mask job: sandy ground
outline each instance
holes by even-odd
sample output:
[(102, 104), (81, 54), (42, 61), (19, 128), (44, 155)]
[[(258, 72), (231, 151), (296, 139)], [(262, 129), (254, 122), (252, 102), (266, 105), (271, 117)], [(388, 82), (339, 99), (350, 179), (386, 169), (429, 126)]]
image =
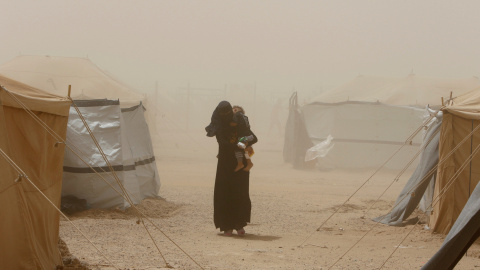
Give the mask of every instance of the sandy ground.
[[(337, 214), (330, 216), (363, 183), (371, 176), (374, 170), (352, 171), (299, 171), (282, 162), (282, 138), (270, 142), (257, 145), (250, 181), (250, 193), (252, 204), (252, 223), (245, 228), (247, 232), (246, 237), (225, 237), (213, 226), (213, 192), (216, 164), (216, 145), (214, 139), (177, 133), (173, 131), (156, 138), (156, 150), (157, 162), (162, 184), (160, 192), (161, 199), (144, 201), (139, 207), (163, 232), (146, 224), (167, 262), (175, 269), (391, 269), (418, 269), (439, 249), (444, 237), (425, 230), (425, 226), (420, 212), (415, 213), (404, 227), (392, 227), (374, 224), (370, 219), (388, 212), (411, 173), (407, 173), (387, 191), (377, 203), (373, 204), (395, 177), (396, 171), (379, 171)], [(71, 216), (73, 224), (65, 220), (61, 221), (60, 236), (66, 243), (72, 255), (92, 269), (114, 269), (110, 264), (72, 225), (78, 226), (113, 264), (122, 269), (164, 269), (166, 264), (133, 211), (105, 210), (90, 210)], [(480, 269), (480, 247), (475, 243), (455, 269)], [(192, 260), (168, 239), (165, 234), (190, 256)], [(315, 230), (330, 217), (320, 231)], [(370, 207), (365, 219), (361, 218)]]

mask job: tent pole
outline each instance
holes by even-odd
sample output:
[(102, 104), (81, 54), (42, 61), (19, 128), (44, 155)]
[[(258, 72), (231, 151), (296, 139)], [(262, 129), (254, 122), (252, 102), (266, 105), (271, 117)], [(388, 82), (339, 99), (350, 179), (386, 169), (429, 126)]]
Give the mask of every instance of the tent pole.
[[(469, 182), (469, 198), (471, 194), (471, 182), (472, 166), (472, 160), (470, 161), (470, 165)], [(473, 143), (473, 139), (474, 135), (472, 133), (471, 140), (471, 150), (470, 148), (471, 152), (470, 155), (472, 155)], [(471, 121), (471, 129), (473, 133), (473, 118)]]

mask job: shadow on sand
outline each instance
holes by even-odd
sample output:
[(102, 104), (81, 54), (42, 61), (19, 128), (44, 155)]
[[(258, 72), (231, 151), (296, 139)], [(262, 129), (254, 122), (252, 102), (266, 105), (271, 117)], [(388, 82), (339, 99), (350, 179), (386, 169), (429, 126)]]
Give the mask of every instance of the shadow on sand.
[(247, 232), (244, 236), (239, 236), (236, 234), (235, 233), (231, 236), (226, 236), (222, 233), (220, 233), (217, 235), (224, 237), (228, 237), (238, 239), (252, 240), (259, 241), (274, 241), (279, 239), (282, 238), (277, 236), (261, 235), (251, 234)]

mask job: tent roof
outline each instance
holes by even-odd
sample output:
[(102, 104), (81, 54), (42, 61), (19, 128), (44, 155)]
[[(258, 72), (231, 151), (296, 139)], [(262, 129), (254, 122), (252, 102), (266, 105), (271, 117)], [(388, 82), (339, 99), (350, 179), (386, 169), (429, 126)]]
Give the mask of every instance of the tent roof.
[(40, 56), (19, 56), (0, 66), (0, 74), (4, 75), (21, 82), (60, 96), (67, 96), (68, 89), (68, 85), (72, 86), (71, 96), (74, 98), (81, 95), (87, 96), (96, 99), (104, 98), (111, 99), (120, 99), (121, 104), (127, 105), (136, 104), (145, 99), (143, 95), (134, 91), (124, 84), (121, 83), (103, 71), (91, 61), (86, 58), (64, 57)]
[(348, 101), (373, 102), (379, 102), (390, 105), (397, 105), (401, 106), (408, 105), (424, 106), (429, 105), (437, 105), (441, 103), (441, 97), (448, 97), (452, 91), (454, 95), (459, 95), (480, 86), (480, 81), (477, 77), (455, 79), (423, 77), (412, 74), (402, 78), (391, 78), (361, 75), (341, 86), (324, 93), (314, 98), (311, 102), (336, 103)]
[[(7, 90), (11, 92), (26, 106), (31, 110), (49, 113), (64, 116), (68, 116), (68, 109), (65, 111), (65, 106), (68, 108), (71, 102), (68, 98), (55, 95), (33, 87), (14, 80), (10, 78), (0, 75), (0, 85), (4, 87)], [(22, 106), (17, 102), (6, 92), (2, 89), (0, 89), (0, 100), (3, 105), (18, 108), (22, 108)]]
[(480, 119), (480, 87), (473, 90), (455, 98), (450, 102), (445, 110), (453, 114), (461, 116), (468, 119)]

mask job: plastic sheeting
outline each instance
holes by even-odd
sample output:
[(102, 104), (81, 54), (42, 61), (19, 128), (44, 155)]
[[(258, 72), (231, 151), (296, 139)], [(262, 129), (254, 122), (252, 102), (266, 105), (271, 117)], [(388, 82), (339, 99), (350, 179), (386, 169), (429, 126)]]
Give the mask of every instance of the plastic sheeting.
[(305, 162), (310, 161), (315, 159), (319, 157), (325, 157), (328, 153), (333, 147), (335, 143), (332, 143), (333, 137), (330, 135), (328, 135), (327, 139), (314, 146), (307, 150), (305, 157)]
[(435, 255), (420, 269), (424, 270), (434, 270), (453, 269), (458, 262), (464, 255), (468, 249), (480, 235), (480, 186), (477, 184), (461, 213), (458, 217), (450, 231), (446, 237), (442, 245)]
[[(116, 174), (135, 204), (147, 197), (153, 197), (158, 196), (160, 183), (147, 124), (144, 117), (144, 109), (141, 105), (126, 109), (122, 113), (118, 101), (104, 100), (87, 100), (83, 101), (75, 101), (81, 112), (112, 166)], [(67, 138), (76, 148), (82, 152), (82, 158), (110, 184), (108, 184), (72, 152), (67, 151), (65, 155), (62, 196), (72, 195), (78, 198), (87, 200), (89, 206), (95, 208), (110, 208), (115, 207), (124, 208), (130, 205), (117, 193), (122, 191), (109, 168), (91, 138), (75, 109), (73, 106), (70, 110), (70, 117)]]
[(426, 203), (429, 207), (432, 201), (432, 197), (422, 197), (427, 189), (435, 179), (436, 170), (433, 170), (438, 163), (439, 158), (439, 154), (438, 150), (440, 134), (440, 129), (442, 121), (442, 116), (440, 113), (435, 119), (437, 120), (431, 124), (425, 137), (422, 147), (425, 147), (421, 155), (419, 164), (396, 200), (395, 205), (391, 212), (383, 216), (374, 219), (375, 221), (389, 225), (398, 226), (410, 216), (416, 208), (422, 198), (426, 198)]

